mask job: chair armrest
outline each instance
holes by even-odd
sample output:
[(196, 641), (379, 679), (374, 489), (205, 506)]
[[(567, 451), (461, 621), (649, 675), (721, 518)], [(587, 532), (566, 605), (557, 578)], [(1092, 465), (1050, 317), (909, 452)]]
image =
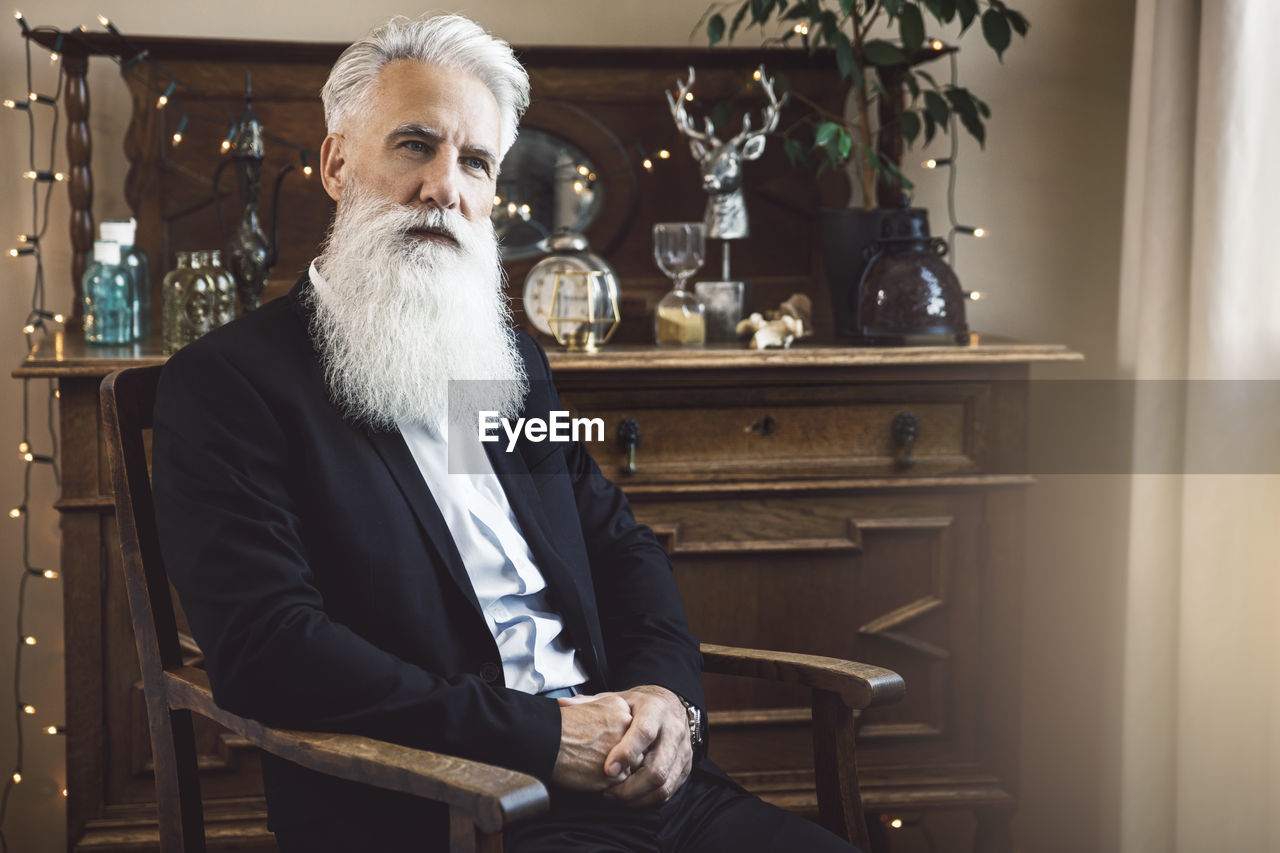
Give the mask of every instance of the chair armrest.
[(761, 678), (776, 681), (789, 682), (840, 694), (850, 708), (861, 709), (897, 702), (905, 695), (905, 684), (901, 676), (891, 670), (867, 664), (828, 657), (804, 654), (758, 650), (702, 643), (703, 672)]
[(171, 707), (184, 708), (216, 721), (268, 752), (305, 767), (337, 777), (438, 801), (472, 815), (477, 828), (486, 833), (496, 833), (513, 821), (540, 814), (549, 808), (549, 797), (544, 784), (533, 776), (488, 764), (404, 746), (357, 735), (308, 732), (273, 728), (221, 709), (214, 702), (206, 672), (192, 667), (164, 671), (165, 685)]

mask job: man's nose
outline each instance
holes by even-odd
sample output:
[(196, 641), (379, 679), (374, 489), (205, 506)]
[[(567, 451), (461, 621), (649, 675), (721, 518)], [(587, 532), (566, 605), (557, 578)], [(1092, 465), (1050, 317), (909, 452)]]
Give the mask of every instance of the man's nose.
[(419, 201), (425, 205), (446, 209), (457, 209), (460, 201), (458, 170), (452, 162), (446, 162), (444, 158), (436, 158), (423, 167), (419, 192)]

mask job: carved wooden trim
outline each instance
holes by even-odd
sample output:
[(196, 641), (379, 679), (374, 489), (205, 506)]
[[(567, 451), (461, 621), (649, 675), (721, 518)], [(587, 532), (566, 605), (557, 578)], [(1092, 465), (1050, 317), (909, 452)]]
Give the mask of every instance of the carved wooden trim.
[(89, 122), (90, 98), (87, 81), (88, 57), (82, 54), (67, 54), (62, 59), (65, 75), (64, 102), (68, 124), (66, 132), (66, 144), (68, 159), (68, 197), (71, 210), (70, 218), (71, 266), (73, 301), (69, 315), (71, 324), (77, 327), (82, 322), (83, 304), (81, 282), (93, 248), (94, 226), (92, 213), (93, 183), (91, 168), (92, 144)]
[(682, 541), (680, 524), (653, 524), (652, 528), (660, 543), (669, 555), (687, 555), (698, 556), (793, 553), (812, 552), (861, 552), (861, 543), (856, 537), (856, 530), (851, 519), (848, 537), (777, 539), (765, 539)]

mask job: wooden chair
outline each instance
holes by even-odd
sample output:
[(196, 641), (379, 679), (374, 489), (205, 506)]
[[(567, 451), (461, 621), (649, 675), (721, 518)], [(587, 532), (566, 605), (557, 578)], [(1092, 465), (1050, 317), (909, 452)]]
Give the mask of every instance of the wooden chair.
[[(154, 519), (145, 432), (151, 429), (153, 404), (161, 366), (120, 370), (103, 379), (101, 400), (127, 589), (148, 713), (159, 809), (160, 848), (165, 853), (195, 853), (205, 850), (204, 825), (191, 712), (206, 716), (264, 750), (305, 767), (348, 780), (415, 795), (446, 804), (450, 815), (450, 851), (501, 851), (503, 827), (546, 810), (550, 801), (544, 785), (537, 778), (503, 768), (354, 735), (294, 731), (269, 727), (217, 707), (205, 671), (186, 664)], [(865, 850), (870, 850), (856, 775), (853, 711), (896, 701), (904, 694), (904, 681), (894, 672), (870, 665), (808, 655), (769, 652), (703, 644), (704, 671), (796, 683), (812, 688), (814, 758), (820, 817), (825, 826)]]

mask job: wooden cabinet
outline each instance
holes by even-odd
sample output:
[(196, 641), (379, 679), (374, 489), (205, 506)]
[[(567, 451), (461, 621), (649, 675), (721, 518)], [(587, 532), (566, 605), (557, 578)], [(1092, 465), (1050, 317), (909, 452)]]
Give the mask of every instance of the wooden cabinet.
[[(938, 850), (1011, 850), (1008, 823), (1016, 804), (1021, 579), (1029, 564), (1024, 549), (1027, 378), (1031, 362), (1076, 358), (1060, 347), (986, 344), (967, 348), (865, 349), (815, 346), (765, 354), (738, 349), (672, 350), (625, 346), (589, 356), (555, 352), (548, 354), (566, 407), (579, 416), (604, 418), (605, 441), (590, 446), (602, 469), (626, 488), (638, 517), (653, 527), (671, 554), (694, 632), (702, 641), (849, 657), (893, 668), (907, 679), (906, 700), (859, 719), (859, 759), (866, 803), (872, 812), (925, 823)], [(154, 811), (144, 711), (119, 565), (116, 534), (98, 418), (97, 385), (115, 367), (162, 360), (138, 346), (85, 353), (69, 341), (30, 357), (14, 375), (57, 378), (61, 391), (63, 570), (66, 612), (69, 833), (73, 850), (154, 850)], [(799, 812), (814, 809), (807, 700), (789, 687), (713, 676), (707, 680), (713, 757), (750, 789)], [(201, 741), (208, 820), (215, 849), (270, 850), (255, 756), (244, 745), (210, 728)], [(616, 430), (626, 417), (640, 426), (635, 473), (627, 476)], [(908, 831), (892, 837), (895, 850), (910, 851), (919, 843)]]

